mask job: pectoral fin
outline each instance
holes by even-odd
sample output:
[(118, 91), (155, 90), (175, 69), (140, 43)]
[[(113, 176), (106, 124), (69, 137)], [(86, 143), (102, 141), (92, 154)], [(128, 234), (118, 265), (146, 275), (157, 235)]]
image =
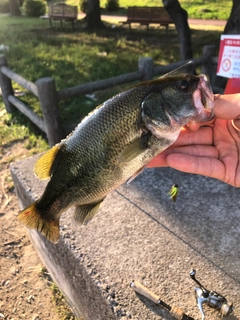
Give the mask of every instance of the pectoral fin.
[(119, 162), (128, 162), (132, 160), (144, 152), (149, 146), (149, 140), (151, 136), (151, 134), (149, 131), (148, 133), (144, 133), (140, 138), (136, 139), (129, 144), (121, 153), (119, 157)]
[(80, 223), (86, 225), (94, 216), (100, 207), (104, 199), (102, 199), (102, 200), (96, 203), (92, 203), (84, 205), (78, 206), (76, 206), (74, 217), (75, 220)]

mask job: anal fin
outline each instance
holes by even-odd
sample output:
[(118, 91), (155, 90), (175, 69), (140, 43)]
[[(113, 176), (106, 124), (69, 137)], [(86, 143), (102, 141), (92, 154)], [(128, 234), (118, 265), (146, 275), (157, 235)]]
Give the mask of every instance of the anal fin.
[(99, 209), (104, 199), (103, 199), (98, 202), (88, 204), (77, 206), (76, 207), (74, 215), (74, 219), (78, 222), (85, 225), (92, 219)]

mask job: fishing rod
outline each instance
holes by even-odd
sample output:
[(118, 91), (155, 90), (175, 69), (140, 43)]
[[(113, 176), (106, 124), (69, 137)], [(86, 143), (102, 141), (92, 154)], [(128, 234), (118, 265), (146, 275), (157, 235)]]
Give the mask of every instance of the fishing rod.
[(155, 303), (161, 307), (169, 312), (175, 319), (180, 320), (193, 320), (195, 319), (185, 314), (182, 310), (175, 306), (171, 306), (161, 300), (161, 298), (153, 292), (137, 281), (132, 281), (130, 285), (131, 288), (136, 292), (147, 298)]
[[(227, 301), (227, 299), (221, 294), (215, 291), (209, 290), (204, 287), (196, 278), (196, 272), (193, 268), (190, 273), (191, 279), (199, 286), (194, 289), (197, 305), (199, 309), (202, 316), (202, 320), (206, 319), (205, 318), (203, 307), (203, 303), (210, 307), (220, 312), (221, 319), (225, 316), (229, 315), (234, 311), (233, 303)], [(180, 320), (195, 320), (190, 316), (186, 315), (182, 310), (175, 306), (171, 306), (161, 300), (161, 298), (143, 285), (137, 281), (131, 281), (130, 287), (136, 292), (147, 298), (163, 308), (169, 312), (175, 319)]]

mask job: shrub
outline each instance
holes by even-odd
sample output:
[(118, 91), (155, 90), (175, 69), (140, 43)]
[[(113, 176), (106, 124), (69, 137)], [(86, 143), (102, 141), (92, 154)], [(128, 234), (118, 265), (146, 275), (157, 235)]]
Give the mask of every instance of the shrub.
[(85, 13), (87, 12), (87, 0), (80, 0), (79, 3), (80, 10)]
[(27, 16), (32, 17), (38, 17), (45, 14), (46, 12), (46, 6), (44, 2), (40, 0), (25, 0), (24, 3), (24, 10)]
[(107, 0), (106, 7), (107, 10), (110, 11), (115, 11), (119, 9), (119, 1), (117, 0)]
[(9, 0), (0, 0), (0, 13), (9, 13), (10, 11)]

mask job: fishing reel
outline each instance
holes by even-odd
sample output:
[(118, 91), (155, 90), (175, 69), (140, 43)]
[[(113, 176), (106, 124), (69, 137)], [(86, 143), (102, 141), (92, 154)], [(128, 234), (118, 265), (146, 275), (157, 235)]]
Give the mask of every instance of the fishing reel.
[(202, 320), (204, 320), (205, 317), (203, 309), (203, 304), (205, 303), (210, 307), (215, 309), (220, 312), (221, 316), (221, 319), (225, 316), (231, 315), (229, 314), (233, 312), (233, 304), (227, 301), (227, 300), (224, 296), (220, 294), (215, 291), (210, 291), (205, 288), (196, 278), (196, 272), (195, 270), (191, 270), (190, 275), (191, 278), (197, 283), (199, 287), (195, 288), (195, 294), (198, 307), (202, 315)]

